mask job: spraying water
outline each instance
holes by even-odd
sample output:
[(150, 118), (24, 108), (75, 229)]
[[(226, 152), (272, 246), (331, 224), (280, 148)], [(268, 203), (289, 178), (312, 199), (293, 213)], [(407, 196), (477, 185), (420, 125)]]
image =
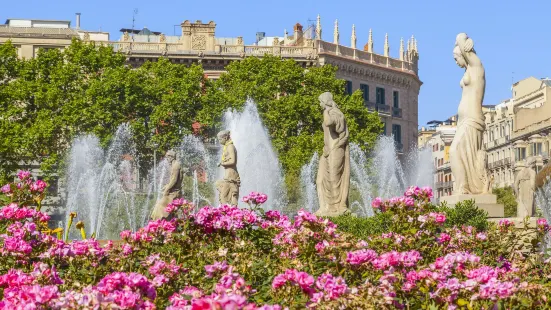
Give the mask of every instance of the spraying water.
[[(247, 195), (252, 191), (262, 192), (268, 195), (269, 199), (263, 206), (266, 209), (276, 209), (281, 210), (286, 203), (286, 194), (282, 170), (277, 156), (272, 146), (271, 141), (266, 129), (263, 125), (254, 102), (248, 100), (242, 112), (228, 111), (224, 116), (224, 123), (225, 129), (230, 130), (232, 139), (237, 150), (237, 168), (240, 175), (241, 182), (240, 191), (241, 196)], [(218, 169), (219, 177), (222, 173), (222, 169)]]
[[(371, 205), (373, 197), (389, 198), (402, 195), (408, 186), (414, 185), (423, 186), (433, 186), (433, 167), (430, 149), (412, 149), (406, 156), (405, 164), (407, 168), (405, 172), (398, 156), (393, 137), (380, 136), (370, 157), (366, 156), (359, 146), (353, 143), (350, 144), (351, 186), (349, 198), (351, 210), (361, 216), (370, 216), (374, 214)], [(316, 197), (311, 191), (315, 191), (315, 184), (312, 188), (312, 183), (317, 173), (317, 164), (313, 157), (311, 161), (302, 168), (301, 181), (304, 188), (311, 189), (305, 192), (305, 197)], [(315, 212), (319, 206), (311, 202), (310, 198), (306, 198), (307, 203), (304, 207), (311, 209), (315, 205)]]
[[(85, 224), (85, 228), (88, 236), (95, 234), (97, 238), (111, 238), (123, 229), (137, 229), (143, 224), (138, 219), (139, 210), (136, 206), (136, 191), (138, 187), (137, 172), (139, 165), (136, 159), (136, 149), (132, 139), (130, 128), (128, 124), (122, 124), (117, 130), (111, 144), (105, 153), (100, 146), (99, 141), (96, 137), (89, 135), (75, 139), (70, 152), (70, 161), (69, 165), (66, 222), (68, 221), (70, 212), (77, 212), (77, 221), (82, 220)], [(78, 232), (71, 230), (69, 237), (76, 237)]]
[(319, 164), (319, 156), (316, 151), (313, 156), (309, 163), (305, 165), (301, 168), (301, 172), (300, 176), (303, 193), (304, 203), (304, 208), (312, 213), (319, 209), (319, 202), (316, 189), (316, 184), (317, 168)]

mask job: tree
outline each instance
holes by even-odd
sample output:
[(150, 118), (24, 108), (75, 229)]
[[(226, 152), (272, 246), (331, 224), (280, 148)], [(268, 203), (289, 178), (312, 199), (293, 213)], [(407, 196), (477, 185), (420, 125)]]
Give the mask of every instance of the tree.
[(163, 58), (136, 69), (126, 65), (126, 57), (120, 53), (114, 53), (112, 48), (74, 40), (65, 50), (40, 50), (36, 58), (26, 60), (17, 58), (15, 47), (8, 43), (0, 46), (0, 108), (2, 113), (0, 155), (2, 177), (7, 178), (21, 161), (27, 162), (38, 161), (47, 175), (56, 171), (56, 164), (60, 163), (75, 135), (91, 133), (97, 136), (104, 146), (108, 145), (119, 125), (126, 122), (130, 123), (145, 170), (153, 147), (148, 141), (155, 141), (162, 152), (178, 144), (182, 136), (191, 131), (191, 126), (197, 112), (201, 110), (204, 97), (202, 91), (203, 72), (200, 66), (187, 67), (173, 64)]
[(257, 104), (260, 116), (267, 128), (286, 174), (286, 180), (289, 189), (297, 188), (298, 176), (301, 167), (310, 159), (314, 152), (321, 152), (323, 145), (323, 134), (321, 130), (322, 114), (319, 104), (318, 96), (327, 91), (333, 93), (335, 100), (345, 115), (349, 128), (351, 142), (357, 143), (366, 151), (371, 148), (384, 127), (377, 114), (369, 112), (364, 105), (361, 90), (349, 95), (344, 94), (345, 82), (336, 78), (336, 67), (328, 65), (310, 68), (306, 70), (293, 60), (283, 60), (279, 57), (266, 55), (262, 58), (249, 57), (239, 62), (233, 62), (227, 68), (227, 73), (223, 74), (213, 87), (220, 91), (214, 94), (214, 99), (202, 112), (211, 115), (222, 115), (222, 111), (228, 108), (241, 108), (249, 97)]
[(497, 203), (504, 205), (504, 217), (516, 217), (517, 211), (517, 203), (513, 188), (511, 187), (504, 187), (502, 188), (494, 188), (492, 192), (497, 196)]

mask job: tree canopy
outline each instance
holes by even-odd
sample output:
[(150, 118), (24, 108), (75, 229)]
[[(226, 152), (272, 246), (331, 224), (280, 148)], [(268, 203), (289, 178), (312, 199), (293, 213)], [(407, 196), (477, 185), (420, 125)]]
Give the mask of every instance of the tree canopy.
[(62, 51), (54, 49), (40, 52), (34, 59), (18, 59), (15, 47), (8, 42), (0, 46), (0, 136), (0, 172), (4, 178), (14, 171), (20, 161), (39, 161), (46, 172), (54, 172), (54, 165), (61, 162), (73, 138), (80, 134), (90, 133), (96, 135), (104, 145), (108, 144), (119, 125), (126, 122), (130, 123), (142, 161), (150, 162), (154, 144), (161, 152), (179, 144), (183, 136), (192, 132), (192, 124), (199, 121), (206, 130), (219, 126), (224, 111), (229, 108), (241, 109), (248, 98), (254, 100), (286, 172), (290, 176), (297, 176), (301, 166), (309, 160), (315, 151), (320, 151), (323, 145), (321, 126), (322, 113), (317, 98), (323, 92), (330, 91), (347, 118), (351, 139), (366, 150), (372, 145), (383, 126), (377, 114), (368, 112), (364, 105), (360, 90), (349, 96), (344, 93), (344, 81), (336, 78), (336, 67), (328, 65), (305, 69), (293, 60), (283, 60), (276, 56), (253, 57), (231, 63), (218, 81), (207, 80), (200, 65), (185, 66), (172, 63), (164, 57), (135, 69), (126, 64), (126, 56), (109, 48), (75, 40), (71, 45)]

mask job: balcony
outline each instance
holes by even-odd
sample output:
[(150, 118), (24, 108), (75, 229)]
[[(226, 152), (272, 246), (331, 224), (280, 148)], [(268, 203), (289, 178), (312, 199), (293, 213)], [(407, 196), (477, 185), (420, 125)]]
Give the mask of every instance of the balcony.
[(402, 151), (403, 153), (403, 144), (396, 141), (394, 142), (396, 150), (396, 151), (401, 153)]
[(402, 118), (402, 109), (400, 108), (393, 107), (392, 110), (392, 117), (401, 118)]
[(372, 112), (376, 110), (376, 104), (372, 102), (366, 101), (364, 101), (364, 106), (368, 108), (368, 110)]
[(437, 171), (440, 171), (450, 169), (451, 166), (449, 162), (447, 162), (443, 164), (438, 166), (437, 169)]
[(436, 188), (441, 189), (448, 188), (452, 188), (453, 186), (453, 182), (451, 181), (447, 181), (449, 182), (436, 182)]
[(376, 104), (376, 110), (381, 114), (391, 115), (390, 114), (390, 106), (383, 104)]

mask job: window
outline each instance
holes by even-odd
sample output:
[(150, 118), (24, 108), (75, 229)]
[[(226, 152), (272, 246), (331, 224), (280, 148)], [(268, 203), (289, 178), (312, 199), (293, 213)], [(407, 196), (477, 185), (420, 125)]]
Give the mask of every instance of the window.
[(369, 85), (365, 84), (360, 84), (360, 88), (363, 94), (363, 97), (364, 101), (369, 101)]
[(346, 90), (345, 90), (348, 95), (351, 95), (352, 93), (352, 81), (350, 81), (346, 80)]
[(517, 148), (515, 152), (515, 155), (516, 161), (521, 161), (525, 159), (526, 157), (526, 148), (522, 147), (523, 148)]
[(383, 134), (386, 135), (387, 135), (386, 122), (383, 122)]
[(399, 108), (399, 92), (397, 91), (393, 91), (393, 107), (395, 108)]
[(401, 126), (397, 124), (393, 124), (392, 127), (392, 133), (394, 137), (394, 141), (398, 144), (400, 145), (401, 143)]
[(383, 88), (377, 87), (376, 90), (376, 104), (379, 104), (384, 105), (385, 103), (385, 89)]
[(532, 146), (532, 155), (535, 156), (542, 155), (542, 143), (533, 143)]

